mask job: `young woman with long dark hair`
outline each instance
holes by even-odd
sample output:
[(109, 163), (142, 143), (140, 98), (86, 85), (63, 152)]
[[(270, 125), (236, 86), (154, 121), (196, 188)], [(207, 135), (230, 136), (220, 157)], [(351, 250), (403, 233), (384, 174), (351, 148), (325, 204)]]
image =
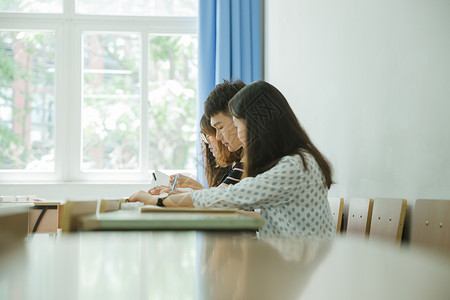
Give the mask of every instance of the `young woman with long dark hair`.
[[(237, 134), (244, 146), (244, 178), (237, 184), (223, 188), (213, 188), (185, 193), (173, 193), (164, 199), (160, 199), (160, 205), (169, 206), (177, 206), (223, 208), (233, 208), (247, 210), (260, 209), (265, 224), (260, 230), (260, 237), (278, 236), (331, 238), (336, 233), (327, 197), (332, 181), (331, 165), (314, 145), (301, 125), (282, 93), (267, 82), (259, 81), (248, 85), (237, 93), (228, 105), (233, 116), (233, 122), (237, 129)], [(157, 205), (159, 191), (153, 189), (152, 194), (140, 191), (131, 197), (129, 201), (141, 201), (147, 204)]]

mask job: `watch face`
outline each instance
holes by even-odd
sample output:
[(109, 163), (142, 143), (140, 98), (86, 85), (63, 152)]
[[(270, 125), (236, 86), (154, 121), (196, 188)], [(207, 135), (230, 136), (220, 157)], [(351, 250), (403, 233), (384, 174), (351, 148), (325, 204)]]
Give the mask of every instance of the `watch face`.
[(162, 193), (158, 195), (158, 198), (165, 198), (170, 195), (167, 193)]

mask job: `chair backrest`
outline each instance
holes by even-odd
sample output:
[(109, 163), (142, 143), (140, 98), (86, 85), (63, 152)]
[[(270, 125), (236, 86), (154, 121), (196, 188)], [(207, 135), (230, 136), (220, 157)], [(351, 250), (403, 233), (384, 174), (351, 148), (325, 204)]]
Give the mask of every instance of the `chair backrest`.
[(328, 199), (330, 207), (334, 222), (336, 226), (336, 233), (339, 234), (341, 230), (342, 222), (342, 216), (344, 204), (344, 198), (330, 197)]
[(392, 198), (374, 198), (372, 217), (369, 238), (372, 239), (381, 239), (399, 244), (400, 244), (404, 225), (407, 203), (406, 199)]
[(70, 232), (77, 231), (78, 227), (78, 222), (81, 217), (91, 214), (95, 214), (97, 210), (98, 201), (96, 200), (83, 201), (67, 200), (64, 206), (64, 210), (63, 215), (62, 222), (61, 226), (62, 232)]
[(101, 199), (100, 204), (99, 212), (101, 213), (106, 212), (115, 211), (120, 209), (121, 201), (121, 199)]
[(419, 199), (416, 200), (412, 222), (411, 247), (420, 247), (450, 255), (450, 200), (437, 200)]
[(373, 203), (373, 199), (369, 198), (352, 198), (350, 200), (348, 216), (347, 227), (346, 234), (357, 234), (367, 236), (369, 235), (372, 215)]
[(29, 233), (29, 227), (28, 223), (29, 219), (29, 206), (23, 205), (17, 205), (13, 204), (9, 205), (0, 205), (0, 258), (3, 253), (2, 252), (13, 248), (17, 245), (22, 245)]
[(120, 198), (119, 204), (120, 202), (119, 209), (123, 209), (122, 208), (123, 203), (124, 203), (128, 202), (129, 198), (128, 200), (128, 196), (127, 198)]

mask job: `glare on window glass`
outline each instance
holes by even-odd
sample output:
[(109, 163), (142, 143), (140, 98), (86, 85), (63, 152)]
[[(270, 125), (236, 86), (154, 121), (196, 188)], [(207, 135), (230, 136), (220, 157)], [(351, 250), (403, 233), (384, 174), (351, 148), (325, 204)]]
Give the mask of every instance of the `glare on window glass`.
[(63, 13), (63, 0), (0, 0), (0, 12), (30, 13)]
[(50, 32), (0, 31), (0, 149), (0, 169), (6, 170), (10, 169), (17, 170), (23, 169), (37, 171), (54, 171), (55, 138), (54, 134), (55, 96), (55, 34)]
[(196, 164), (195, 157), (195, 142), (198, 136), (196, 118), (196, 110), (197, 64), (197, 36), (191, 35), (182, 35), (160, 36), (156, 35), (150, 37), (149, 44), (149, 124), (149, 168), (170, 169), (195, 169)]
[(135, 169), (139, 168), (140, 118), (140, 85), (141, 43), (139, 34), (83, 33), (83, 104), (82, 109), (83, 151), (82, 170), (103, 170)]
[(154, 16), (197, 16), (198, 4), (198, 0), (163, 0), (165, 1), (157, 0), (99, 0), (95, 1), (89, 0), (76, 0), (75, 9), (77, 14), (107, 15)]

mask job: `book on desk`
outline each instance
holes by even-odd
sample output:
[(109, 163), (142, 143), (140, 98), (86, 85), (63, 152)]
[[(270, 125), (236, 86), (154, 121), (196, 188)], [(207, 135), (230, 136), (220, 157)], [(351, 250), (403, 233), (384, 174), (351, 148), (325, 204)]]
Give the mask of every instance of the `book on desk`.
[(239, 210), (235, 209), (219, 209), (203, 208), (199, 208), (193, 207), (195, 208), (187, 207), (163, 207), (152, 205), (145, 205), (139, 208), (141, 212), (172, 212), (176, 213), (176, 212), (209, 213), (239, 213)]

